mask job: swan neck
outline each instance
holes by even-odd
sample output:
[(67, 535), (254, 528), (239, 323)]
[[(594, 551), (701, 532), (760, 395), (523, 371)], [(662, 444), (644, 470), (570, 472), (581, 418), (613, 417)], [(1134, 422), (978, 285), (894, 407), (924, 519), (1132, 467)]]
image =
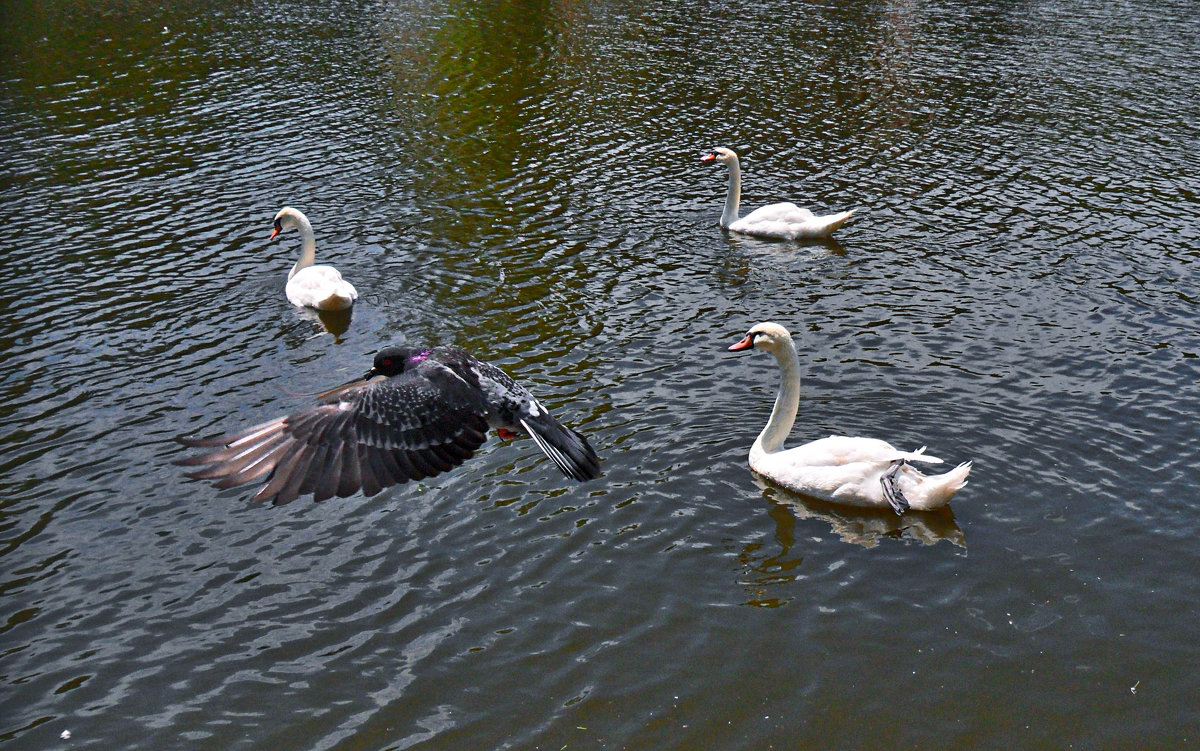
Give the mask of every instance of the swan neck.
[(301, 238), (301, 255), (289, 273), (289, 279), (303, 268), (313, 265), (315, 258), (315, 237), (311, 224), (305, 216), (294, 217), (292, 223), (299, 231)]
[(740, 200), (740, 185), (741, 181), (739, 161), (736, 156), (727, 164), (729, 176), (728, 190), (721, 221), (721, 227), (727, 227), (738, 219)]
[(800, 374), (798, 357), (793, 343), (788, 339), (774, 353), (779, 364), (781, 372), (781, 385), (771, 414), (767, 424), (756, 441), (756, 448), (766, 453), (772, 453), (781, 449), (794, 424), (799, 404), (800, 386)]

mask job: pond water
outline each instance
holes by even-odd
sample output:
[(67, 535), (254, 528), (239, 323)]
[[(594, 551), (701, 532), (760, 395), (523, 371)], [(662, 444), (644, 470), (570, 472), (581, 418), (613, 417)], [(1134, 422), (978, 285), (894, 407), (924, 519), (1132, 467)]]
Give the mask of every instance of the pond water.
[[(423, 749), (1166, 748), (1197, 743), (1198, 421), (1200, 8), (1191, 1), (573, 2), (97, 2), (12, 0), (3, 9), (0, 153), (4, 361), (0, 415), (0, 745), (16, 749)], [(602, 454), (604, 477), (582, 485), (563, 478), (529, 441), (495, 442), (451, 474), (362, 497), (270, 507), (183, 477), (177, 436), (229, 431), (307, 406), (310, 394), (360, 374), (383, 344), (456, 343), (509, 369)], [(770, 412), (779, 374), (770, 357), (725, 352), (754, 322), (786, 324), (798, 342), (805, 391), (792, 443), (835, 433), (872, 435), (974, 466), (968, 486), (939, 514), (856, 513), (792, 496), (756, 481), (745, 455)], [(722, 144), (741, 152), (745, 209), (786, 199), (820, 212), (858, 209), (832, 244), (775, 243), (728, 235), (717, 226), (726, 180), (699, 156)], [(273, 213), (286, 204), (304, 210), (316, 228), (319, 259), (336, 264), (362, 293), (348, 326), (336, 335), (283, 297), (297, 236), (267, 243)]]

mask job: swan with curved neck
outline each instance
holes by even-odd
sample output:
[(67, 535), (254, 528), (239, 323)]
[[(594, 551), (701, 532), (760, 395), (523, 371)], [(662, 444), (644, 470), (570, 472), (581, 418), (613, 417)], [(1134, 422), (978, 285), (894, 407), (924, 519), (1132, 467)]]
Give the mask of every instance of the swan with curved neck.
[(788, 330), (779, 324), (767, 322), (753, 326), (743, 339), (729, 347), (730, 352), (755, 349), (769, 352), (775, 356), (781, 370), (782, 382), (769, 420), (749, 451), (749, 463), (752, 470), (791, 491), (834, 503), (863, 507), (891, 507), (899, 514), (907, 510), (930, 510), (943, 507), (966, 482), (972, 463), (967, 462), (944, 474), (926, 475), (917, 470), (911, 463), (938, 464), (943, 460), (924, 454), (924, 447), (912, 452), (901, 451), (882, 440), (862, 437), (832, 436), (786, 450), (783, 444), (795, 422), (800, 396), (800, 368), (794, 342)]
[(728, 148), (717, 148), (703, 156), (700, 160), (726, 165), (729, 175), (728, 191), (720, 223), (721, 227), (744, 234), (775, 239), (827, 239), (853, 215), (854, 209), (833, 215), (819, 216), (790, 202), (777, 203), (762, 207), (739, 219), (741, 180), (740, 162), (736, 153)]
[(297, 209), (286, 207), (278, 212), (274, 219), (274, 226), (268, 241), (274, 240), (286, 227), (294, 227), (299, 231), (301, 239), (301, 252), (300, 257), (289, 272), (286, 293), (288, 300), (294, 305), (322, 310), (344, 310), (352, 306), (358, 295), (354, 286), (344, 279), (338, 270), (329, 265), (314, 265), (316, 245), (315, 238), (311, 224), (305, 215)]

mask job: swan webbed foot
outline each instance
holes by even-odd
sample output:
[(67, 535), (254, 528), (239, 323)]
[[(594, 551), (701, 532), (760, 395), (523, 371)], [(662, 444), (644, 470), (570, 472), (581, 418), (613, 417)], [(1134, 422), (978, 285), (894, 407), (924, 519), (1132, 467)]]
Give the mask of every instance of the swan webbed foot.
[(904, 459), (899, 459), (894, 462), (889, 470), (881, 476), (880, 481), (884, 498), (898, 515), (901, 515), (911, 507), (897, 484), (897, 478), (903, 466), (908, 462)]

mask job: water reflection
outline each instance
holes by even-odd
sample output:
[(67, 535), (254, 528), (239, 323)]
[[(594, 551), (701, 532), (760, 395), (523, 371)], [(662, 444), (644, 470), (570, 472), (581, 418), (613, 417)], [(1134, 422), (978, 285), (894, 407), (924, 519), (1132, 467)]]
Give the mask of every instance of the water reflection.
[(872, 96), (880, 101), (875, 105), (880, 122), (890, 128), (902, 128), (911, 122), (921, 90), (912, 77), (914, 43), (913, 39), (914, 25), (917, 21), (915, 0), (889, 0), (880, 20), (877, 40), (868, 54), (868, 68), (873, 72), (868, 74), (866, 83)]
[(721, 229), (726, 236), (730, 248), (747, 253), (763, 254), (784, 253), (793, 254), (802, 253), (813, 259), (835, 256), (843, 256), (847, 254), (846, 248), (836, 239), (831, 237), (822, 239), (815, 238), (786, 240), (763, 238), (740, 234)]
[[(435, 218), (428, 228), (456, 244), (470, 244), (504, 229), (494, 222), (498, 213), (521, 221), (546, 210), (544, 203), (507, 201), (505, 194), (515, 180), (519, 182), (528, 163), (544, 163), (547, 146), (541, 139), (526, 137), (531, 117), (552, 89), (552, 69), (560, 12), (559, 4), (544, 0), (531, 3), (512, 3), (482, 8), (473, 3), (452, 4), (444, 16), (413, 28), (414, 18), (431, 12), (406, 7), (383, 31), (393, 57), (392, 83), (401, 115), (408, 119), (416, 136), (403, 146), (422, 167), (413, 174), (417, 196)], [(431, 37), (418, 45), (406, 46), (396, 43), (413, 34)]]
[[(777, 537), (786, 552), (794, 540), (794, 519), (818, 519), (826, 522), (842, 541), (870, 548), (877, 546), (882, 539), (911, 540), (926, 545), (933, 545), (943, 540), (962, 548), (966, 548), (965, 535), (956, 522), (949, 506), (933, 511), (911, 511), (900, 516), (888, 509), (875, 509), (840, 506), (795, 494), (774, 485), (752, 472), (755, 483), (763, 490), (764, 497), (772, 502), (772, 515), (777, 521)], [(782, 516), (774, 512), (785, 508), (789, 513)]]
[(353, 307), (341, 310), (306, 310), (305, 312), (313, 315), (320, 323), (334, 338), (336, 342), (341, 342), (341, 335), (347, 331), (352, 319)]
[[(910, 512), (900, 516), (888, 509), (874, 509), (839, 506), (792, 493), (751, 472), (751, 476), (769, 502), (767, 513), (775, 523), (774, 540), (778, 547), (758, 541), (745, 544), (736, 556), (741, 572), (738, 580), (749, 598), (742, 604), (759, 608), (777, 608), (794, 602), (796, 589), (790, 585), (807, 576), (801, 571), (805, 556), (795, 549), (798, 524), (803, 520), (815, 519), (825, 522), (841, 541), (870, 549), (878, 546), (882, 540), (914, 541), (928, 547), (944, 540), (966, 550), (965, 535), (958, 525), (949, 506), (926, 512)], [(810, 540), (817, 535), (805, 531), (804, 538)]]
[(795, 529), (797, 517), (784, 505), (775, 503), (768, 508), (768, 513), (776, 523), (775, 539), (779, 546), (778, 553), (770, 554), (769, 548), (759, 541), (746, 545), (737, 557), (743, 569), (741, 583), (750, 598), (743, 603), (752, 607), (771, 608), (779, 607), (795, 600), (793, 595), (783, 596), (782, 592), (792, 591), (781, 587), (799, 578), (799, 571), (804, 559), (802, 555), (791, 553), (795, 540)]

